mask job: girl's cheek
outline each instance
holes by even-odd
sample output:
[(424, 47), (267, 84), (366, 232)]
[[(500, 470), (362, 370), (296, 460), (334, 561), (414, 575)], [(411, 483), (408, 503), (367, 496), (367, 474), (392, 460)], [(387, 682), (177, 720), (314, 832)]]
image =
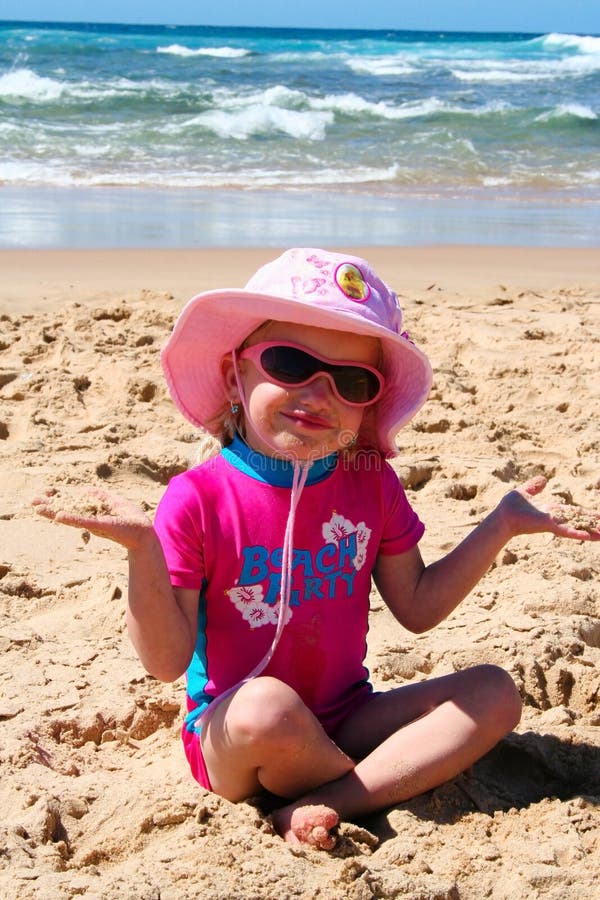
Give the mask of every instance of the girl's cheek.
[(277, 409), (277, 407), (286, 401), (288, 396), (288, 392), (278, 386), (263, 382), (249, 389), (246, 395), (246, 401), (251, 414), (259, 420), (262, 420)]
[(364, 415), (363, 409), (349, 408), (349, 415), (345, 419), (344, 424), (346, 428), (357, 432), (360, 428)]

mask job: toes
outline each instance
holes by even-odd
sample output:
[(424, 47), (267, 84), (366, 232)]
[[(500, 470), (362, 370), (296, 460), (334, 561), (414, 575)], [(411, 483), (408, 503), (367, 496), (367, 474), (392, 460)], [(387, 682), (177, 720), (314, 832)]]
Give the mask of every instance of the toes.
[(296, 809), (291, 818), (291, 829), (296, 838), (301, 842), (320, 849), (331, 850), (335, 845), (336, 841), (335, 837), (329, 831), (338, 824), (339, 818), (336, 812), (327, 806), (307, 806)]
[(328, 830), (321, 826), (317, 826), (312, 829), (312, 832), (308, 840), (312, 845), (326, 850), (331, 850), (335, 846), (336, 840), (334, 836), (330, 834)]

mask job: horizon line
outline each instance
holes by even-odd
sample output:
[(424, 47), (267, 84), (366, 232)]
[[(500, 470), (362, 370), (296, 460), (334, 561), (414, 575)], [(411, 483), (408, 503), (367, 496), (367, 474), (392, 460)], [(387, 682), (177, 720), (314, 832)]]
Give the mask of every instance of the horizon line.
[(123, 26), (149, 28), (189, 28), (251, 30), (335, 32), (354, 33), (367, 32), (380, 33), (391, 32), (407, 34), (427, 34), (440, 36), (448, 34), (509, 35), (533, 37), (540, 37), (551, 34), (562, 34), (579, 37), (600, 37), (600, 33), (584, 31), (565, 31), (561, 29), (541, 30), (533, 31), (509, 28), (505, 29), (462, 28), (401, 28), (393, 26), (384, 27), (348, 27), (284, 25), (212, 24), (208, 23), (158, 22), (92, 20), (73, 20), (28, 18), (29, 19), (0, 19), (0, 25), (49, 25), (78, 27), (100, 26), (109, 28)]

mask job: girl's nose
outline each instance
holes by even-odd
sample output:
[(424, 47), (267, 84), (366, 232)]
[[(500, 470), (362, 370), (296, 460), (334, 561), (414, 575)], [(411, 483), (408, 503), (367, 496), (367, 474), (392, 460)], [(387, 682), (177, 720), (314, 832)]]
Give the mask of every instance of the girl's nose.
[(334, 395), (330, 379), (328, 375), (323, 373), (318, 375), (312, 380), (301, 388), (303, 401), (308, 404), (317, 405), (328, 405)]

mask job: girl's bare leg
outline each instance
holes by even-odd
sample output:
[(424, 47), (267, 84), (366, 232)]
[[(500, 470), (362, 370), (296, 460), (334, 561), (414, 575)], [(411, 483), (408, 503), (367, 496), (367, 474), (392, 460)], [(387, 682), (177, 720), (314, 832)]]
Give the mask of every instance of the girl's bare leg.
[[(319, 722), (293, 689), (277, 679), (269, 677), (259, 677), (242, 686), (233, 696), (218, 704), (202, 730), (202, 751), (214, 792), (233, 801), (238, 801), (266, 790), (285, 798), (298, 798), (326, 782), (337, 780), (353, 768), (354, 762), (327, 735)], [(338, 822), (337, 814), (330, 809), (313, 809), (310, 823), (303, 820), (298, 824), (299, 840), (328, 850), (335, 843), (329, 832)]]
[[(493, 666), (481, 666), (420, 684), (407, 686), (375, 697), (345, 722), (336, 735), (336, 741), (344, 751), (361, 761), (343, 774), (276, 811), (273, 818), (276, 829), (288, 841), (303, 840), (318, 807), (319, 825), (324, 823), (323, 808), (329, 809), (342, 818), (349, 819), (385, 808), (418, 795), (454, 777), (490, 750), (503, 736), (514, 728), (520, 718), (520, 698), (512, 681), (504, 671)], [(322, 839), (319, 846), (327, 847)]]

